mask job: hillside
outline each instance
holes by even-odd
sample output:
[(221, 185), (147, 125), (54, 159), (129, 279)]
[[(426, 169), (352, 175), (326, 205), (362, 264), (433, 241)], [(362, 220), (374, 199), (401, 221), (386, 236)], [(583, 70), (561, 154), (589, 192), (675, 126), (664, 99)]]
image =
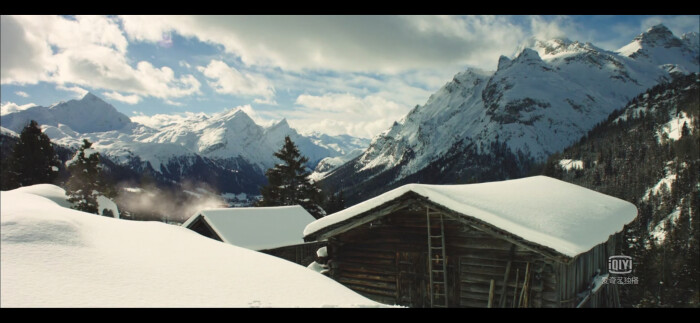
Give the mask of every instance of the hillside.
[(592, 129), (584, 138), (561, 153), (550, 156), (543, 174), (554, 177), (632, 202), (637, 206), (640, 215), (626, 230), (627, 245), (624, 254), (633, 256), (635, 267), (633, 274), (639, 278), (639, 285), (624, 286), (622, 290), (623, 302), (625, 306), (658, 306), (683, 307), (700, 305), (700, 181), (700, 130), (700, 80), (697, 73), (679, 78), (670, 83), (657, 86), (636, 97), (624, 108), (614, 113), (604, 122)]
[(323, 179), (322, 184), (333, 190), (343, 190), (348, 201), (353, 204), (407, 183), (431, 183), (438, 184), (479, 182), (521, 177), (531, 172), (534, 165), (543, 163), (548, 156), (573, 144), (600, 122), (640, 93), (657, 84), (670, 81), (675, 76), (698, 70), (698, 48), (693, 46), (693, 35), (677, 37), (663, 25), (657, 25), (635, 38), (630, 44), (615, 52), (602, 49), (592, 44), (563, 39), (527, 40), (514, 57), (499, 57), (497, 71), (486, 71), (470, 68), (458, 74), (429, 98), (425, 104), (416, 106), (401, 120), (374, 138), (363, 154), (338, 168)]

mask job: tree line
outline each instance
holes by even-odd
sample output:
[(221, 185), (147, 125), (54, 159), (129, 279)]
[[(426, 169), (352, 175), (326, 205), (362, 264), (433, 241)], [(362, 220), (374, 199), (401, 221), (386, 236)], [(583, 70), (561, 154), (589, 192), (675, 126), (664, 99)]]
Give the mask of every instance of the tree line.
[[(39, 124), (32, 119), (22, 130), (17, 141), (2, 160), (2, 179), (0, 183), (3, 191), (37, 184), (48, 183), (60, 185), (66, 190), (68, 201), (72, 203), (74, 208), (85, 212), (99, 214), (99, 205), (96, 199), (101, 195), (112, 198), (118, 194), (104, 174), (101, 156), (93, 147), (91, 142), (86, 139), (68, 161), (63, 164), (57, 154), (49, 137), (43, 133)], [(309, 178), (310, 172), (304, 165), (308, 160), (299, 150), (288, 135), (281, 149), (273, 154), (282, 162), (265, 172), (269, 183), (260, 189), (262, 198), (255, 206), (271, 206), (300, 205), (316, 218), (341, 210), (346, 207), (342, 193), (334, 194), (325, 194), (317, 184)], [(58, 183), (59, 172), (66, 172), (70, 174), (66, 180)]]

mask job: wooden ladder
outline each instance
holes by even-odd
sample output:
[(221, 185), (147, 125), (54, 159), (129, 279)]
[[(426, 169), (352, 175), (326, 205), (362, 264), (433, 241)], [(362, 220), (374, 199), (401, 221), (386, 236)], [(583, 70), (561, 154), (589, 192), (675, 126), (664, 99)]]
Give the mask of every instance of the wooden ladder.
[[(445, 242), (443, 216), (441, 212), (435, 212), (430, 210), (430, 208), (426, 208), (427, 223), (428, 243), (429, 282), (429, 289), (430, 293), (431, 307), (442, 307), (446, 308), (448, 306), (447, 293), (447, 267), (445, 253)], [(435, 232), (438, 228), (433, 228), (433, 223), (439, 221), (439, 234)]]

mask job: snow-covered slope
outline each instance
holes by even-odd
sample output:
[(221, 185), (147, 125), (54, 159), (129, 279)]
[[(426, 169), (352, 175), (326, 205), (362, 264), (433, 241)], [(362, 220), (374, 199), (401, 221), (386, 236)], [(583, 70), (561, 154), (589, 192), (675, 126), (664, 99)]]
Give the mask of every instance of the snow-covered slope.
[(240, 193), (257, 193), (258, 186), (264, 184), (264, 171), (279, 162), (272, 154), (282, 147), (285, 136), (290, 136), (300, 149), (301, 153), (309, 158), (308, 166), (312, 168), (321, 160), (327, 157), (339, 157), (354, 149), (366, 147), (366, 140), (347, 136), (330, 136), (318, 134), (302, 135), (288, 125), (285, 119), (267, 128), (258, 125), (241, 109), (233, 109), (212, 115), (194, 114), (156, 129), (134, 122), (107, 103), (88, 92), (82, 99), (59, 103), (48, 108), (36, 107), (3, 115), (1, 122), (4, 133), (19, 132), (32, 118), (41, 124), (43, 131), (57, 144), (75, 149), (82, 144), (82, 139), (89, 139), (98, 151), (118, 164), (128, 166), (140, 172), (150, 169), (171, 181), (178, 182), (188, 177), (192, 180), (202, 180), (202, 173), (229, 172), (234, 177), (226, 187), (217, 187), (225, 192)]
[(342, 156), (347, 148), (352, 145), (353, 136), (346, 139), (348, 143), (338, 144), (338, 137), (320, 136), (309, 137), (301, 135), (289, 125), (285, 118), (267, 128), (258, 125), (241, 109), (233, 109), (210, 116), (196, 116), (162, 128), (154, 134), (141, 136), (139, 140), (144, 142), (173, 143), (180, 145), (192, 152), (214, 159), (226, 159), (236, 155), (263, 169), (271, 168), (278, 162), (271, 153), (278, 150), (283, 146), (285, 136), (289, 136), (299, 148), (303, 155), (309, 158), (309, 166), (314, 167), (322, 158)]
[(334, 157), (327, 157), (321, 160), (317, 165), (313, 172), (309, 176), (309, 178), (315, 181), (319, 181), (329, 174), (338, 167), (365, 153), (363, 149), (356, 149), (342, 156)]
[(662, 25), (657, 25), (652, 27), (646, 32), (638, 36), (629, 44), (617, 50), (619, 54), (625, 56), (641, 61), (662, 67), (670, 71), (678, 71), (685, 74), (698, 72), (698, 32), (686, 33), (680, 39), (675, 37), (669, 29)]
[[(373, 139), (369, 147), (360, 158), (323, 180), (337, 184), (349, 177), (362, 177), (364, 181), (390, 173), (377, 182), (392, 183), (433, 166), (439, 174), (441, 166), (434, 163), (448, 158), (462, 168), (476, 164), (479, 158), (487, 156), (483, 163), (495, 165), (488, 157), (497, 155), (494, 149), (503, 147), (494, 143), (505, 143), (506, 153), (511, 153), (519, 167), (528, 162), (543, 162), (549, 155), (570, 145), (616, 109), (623, 107), (629, 100), (650, 87), (671, 79), (671, 72), (698, 71), (698, 48), (689, 48), (693, 38), (690, 34), (682, 41), (662, 26), (655, 26), (638, 37), (621, 51), (627, 55), (601, 49), (589, 43), (582, 43), (565, 39), (539, 40), (532, 39), (525, 42), (515, 57), (500, 56), (497, 71), (489, 72), (471, 68), (457, 74), (453, 79), (431, 96), (425, 104), (417, 106), (401, 120)], [(633, 50), (633, 44), (639, 44), (639, 50)], [(670, 69), (668, 63), (678, 68)]]
[(306, 268), (278, 258), (238, 247), (218, 242), (181, 227), (155, 222), (128, 221), (96, 216), (63, 207), (42, 196), (20, 191), (3, 191), (0, 195), (2, 201), (0, 222), (2, 230), (0, 306), (5, 307), (325, 307), (375, 307), (384, 306), (359, 295), (327, 277)]

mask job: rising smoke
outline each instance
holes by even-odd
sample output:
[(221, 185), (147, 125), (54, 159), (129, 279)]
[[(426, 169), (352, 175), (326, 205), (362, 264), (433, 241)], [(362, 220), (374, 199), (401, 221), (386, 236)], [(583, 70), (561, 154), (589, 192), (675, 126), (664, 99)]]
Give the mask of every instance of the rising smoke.
[(124, 182), (119, 184), (119, 194), (114, 200), (123, 213), (122, 217), (126, 219), (150, 221), (184, 222), (192, 215), (204, 209), (228, 207), (228, 203), (219, 195), (218, 191), (206, 183), (200, 182), (185, 181), (177, 187), (169, 188), (159, 188), (152, 184), (135, 185), (131, 182)]

